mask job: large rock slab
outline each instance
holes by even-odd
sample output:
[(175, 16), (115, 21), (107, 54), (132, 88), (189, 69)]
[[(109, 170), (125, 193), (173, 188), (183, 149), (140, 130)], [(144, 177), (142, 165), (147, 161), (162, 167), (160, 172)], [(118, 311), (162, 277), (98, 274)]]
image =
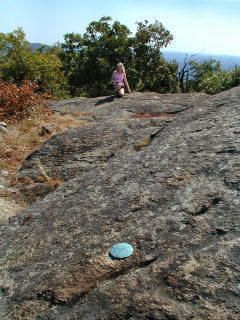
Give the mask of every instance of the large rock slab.
[[(239, 127), (240, 119), (240, 88), (238, 87), (213, 97), (204, 96), (189, 96), (188, 108), (180, 106), (183, 110), (163, 119), (140, 119), (125, 118), (121, 120), (105, 118), (102, 113), (96, 121), (108, 132), (102, 140), (103, 149), (108, 150), (104, 141), (109, 141), (109, 152), (115, 152), (113, 156), (79, 174), (70, 175), (62, 186), (11, 219), (0, 228), (1, 275), (0, 282), (0, 316), (2, 320), (15, 319), (54, 319), (58, 320), (91, 319), (239, 319), (240, 309), (239, 257), (240, 247), (239, 231), (240, 147)], [(120, 241), (132, 244), (134, 251), (130, 257), (120, 260), (112, 260), (109, 254), (111, 247)], [(147, 132), (151, 139), (140, 147), (134, 147), (135, 139), (145, 137)], [(85, 154), (96, 151), (101, 154), (100, 137), (92, 149), (78, 153)], [(124, 100), (119, 100), (119, 110), (112, 112), (120, 114)], [(167, 112), (160, 108), (159, 97), (155, 99), (159, 112)], [(96, 137), (100, 132), (94, 123), (92, 129)], [(68, 131), (65, 136), (74, 138), (74, 131)], [(173, 110), (177, 109), (173, 95), (171, 95)], [(137, 128), (129, 131), (128, 122)], [(181, 101), (181, 96), (176, 94), (176, 101)], [(141, 121), (149, 121), (145, 128)], [(76, 129), (75, 133), (81, 135), (81, 131)], [(39, 157), (44, 154), (41, 148)], [(33, 170), (30, 165), (26, 170)], [(125, 140), (122, 132), (126, 132)]]
[(139, 93), (127, 94), (122, 98), (120, 99), (113, 96), (96, 98), (81, 98), (68, 99), (61, 101), (52, 101), (51, 106), (55, 112), (65, 113), (75, 115), (79, 113), (88, 115), (92, 117), (96, 120), (103, 120), (112, 118), (115, 119), (123, 116), (130, 115), (132, 116), (140, 111), (144, 110), (175, 114), (197, 104), (201, 100), (209, 96), (202, 93), (196, 93), (192, 94), (188, 93), (184, 94), (161, 94), (148, 92), (150, 93)]
[[(18, 187), (25, 201), (31, 203), (41, 198), (52, 191), (47, 180), (39, 179), (41, 172), (36, 162), (40, 161), (42, 167), (49, 177), (53, 177), (65, 182), (77, 175), (81, 174), (102, 165), (112, 158), (116, 158), (121, 154), (131, 153), (135, 150), (139, 150), (143, 146), (150, 144), (153, 138), (159, 132), (181, 112), (198, 104), (207, 96), (203, 94), (165, 95), (151, 93), (143, 94), (138, 93), (129, 95), (122, 99), (115, 99), (108, 97), (90, 99), (84, 98), (78, 98), (57, 102), (52, 102), (52, 108), (60, 112), (73, 114), (89, 114), (96, 121), (91, 125), (69, 130), (61, 134), (54, 136), (34, 152), (28, 156), (15, 176), (19, 182)], [(151, 115), (151, 117), (145, 118), (140, 116), (144, 111), (146, 116)]]

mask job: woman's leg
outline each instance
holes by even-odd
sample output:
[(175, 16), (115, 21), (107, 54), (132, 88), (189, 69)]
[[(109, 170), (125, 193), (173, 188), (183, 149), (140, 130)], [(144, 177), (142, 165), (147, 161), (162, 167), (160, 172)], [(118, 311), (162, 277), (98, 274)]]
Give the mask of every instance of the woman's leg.
[(114, 88), (116, 91), (117, 93), (121, 88), (121, 84), (119, 83), (115, 85)]
[(119, 92), (118, 90), (118, 95), (121, 97), (123, 97), (124, 93), (124, 88), (120, 88)]
[(123, 85), (119, 83), (115, 85), (114, 88), (118, 96), (121, 97), (124, 95), (124, 87), (121, 86)]
[(121, 97), (124, 95), (124, 89), (120, 83), (118, 85), (117, 83), (114, 87), (116, 91), (116, 92), (120, 98)]

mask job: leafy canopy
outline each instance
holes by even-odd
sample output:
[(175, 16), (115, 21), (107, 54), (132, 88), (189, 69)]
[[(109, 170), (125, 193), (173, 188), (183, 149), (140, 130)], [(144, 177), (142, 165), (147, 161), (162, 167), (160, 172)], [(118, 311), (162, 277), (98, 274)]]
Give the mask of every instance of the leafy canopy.
[(48, 91), (52, 93), (55, 93), (67, 84), (62, 68), (62, 63), (57, 53), (57, 49), (46, 50), (45, 54), (42, 49), (34, 52), (30, 44), (26, 39), (25, 34), (21, 28), (20, 28), (10, 33), (5, 34), (0, 32), (0, 77), (5, 81), (9, 81), (21, 86), (21, 84), (25, 78), (37, 84), (40, 91)]
[(183, 66), (179, 68), (177, 61), (166, 62), (161, 52), (162, 48), (167, 47), (174, 37), (169, 32), (157, 19), (153, 24), (146, 21), (137, 23), (137, 29), (134, 36), (126, 26), (117, 21), (112, 21), (112, 17), (103, 17), (98, 21), (92, 21), (87, 27), (85, 33), (69, 33), (65, 34), (63, 43), (50, 48), (42, 48), (34, 52), (26, 38), (25, 34), (21, 28), (9, 33), (0, 33), (0, 77), (3, 81), (14, 83), (19, 87), (26, 78), (38, 86), (38, 91), (52, 93), (54, 97), (65, 98), (72, 96), (87, 96), (91, 97), (112, 94), (113, 90), (110, 79), (116, 65), (119, 61), (123, 62), (126, 68), (128, 80), (131, 90), (144, 91), (153, 91), (161, 93), (183, 91), (181, 92), (199, 91), (214, 94), (240, 84), (240, 69), (237, 65), (232, 71), (224, 71), (219, 61), (212, 59), (200, 62), (186, 56)]
[[(60, 56), (62, 61), (65, 72), (69, 80), (69, 86), (72, 94), (85, 94), (91, 96), (98, 96), (112, 92), (112, 87), (108, 82), (118, 61), (122, 61), (126, 65), (129, 85), (132, 89), (157, 91), (159, 92), (172, 91), (176, 90), (176, 65), (168, 64), (163, 58), (160, 49), (170, 43), (173, 38), (169, 31), (165, 29), (163, 25), (157, 21), (151, 25), (147, 21), (143, 22), (137, 22), (137, 31), (134, 37), (128, 28), (117, 21), (112, 22), (112, 17), (104, 17), (97, 21), (91, 22), (83, 35), (76, 33), (70, 33), (65, 35), (62, 47), (63, 51)], [(160, 69), (162, 73), (160, 77), (159, 74)]]

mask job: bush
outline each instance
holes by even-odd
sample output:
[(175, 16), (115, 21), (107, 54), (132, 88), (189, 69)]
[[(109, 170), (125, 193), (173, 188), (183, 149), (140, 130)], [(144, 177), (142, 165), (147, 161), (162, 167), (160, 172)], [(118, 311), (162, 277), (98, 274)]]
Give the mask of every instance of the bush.
[(202, 62), (198, 62), (195, 60), (189, 60), (186, 55), (183, 66), (180, 71), (178, 76), (182, 92), (188, 92), (192, 91), (203, 92), (210, 94), (216, 94), (222, 91), (227, 90), (233, 87), (240, 85), (240, 67), (236, 65), (232, 70), (227, 71), (223, 70), (220, 62), (213, 59), (206, 60)]
[(233, 77), (232, 73), (228, 72), (224, 72), (218, 73), (219, 72), (215, 72), (208, 74), (204, 75), (199, 85), (199, 90), (209, 94), (216, 94), (222, 91), (227, 90), (233, 87)]
[(30, 44), (26, 39), (25, 32), (20, 28), (10, 33), (0, 33), (0, 76), (3, 81), (8, 81), (20, 85), (25, 78), (39, 85), (38, 91), (44, 92), (47, 91), (51, 92), (56, 98), (63, 98), (68, 95), (67, 80), (64, 75), (64, 71), (62, 69), (62, 62), (58, 56), (61, 50), (57, 45), (48, 49), (41, 48), (34, 52)]
[(50, 93), (39, 94), (34, 91), (39, 87), (28, 80), (24, 80), (22, 84), (18, 86), (12, 83), (7, 83), (0, 79), (0, 120), (3, 121), (13, 122), (17, 121), (22, 118), (31, 116), (32, 114), (41, 112), (44, 113), (49, 113), (50, 111), (45, 101), (51, 97)]
[(232, 73), (233, 81), (233, 86), (239, 86), (240, 84), (240, 66), (236, 66), (233, 71)]

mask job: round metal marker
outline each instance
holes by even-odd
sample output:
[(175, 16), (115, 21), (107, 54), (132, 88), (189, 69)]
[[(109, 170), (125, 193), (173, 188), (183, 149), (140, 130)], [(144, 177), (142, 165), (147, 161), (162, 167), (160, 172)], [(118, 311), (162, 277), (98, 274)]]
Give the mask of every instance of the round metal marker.
[(122, 259), (130, 256), (133, 252), (133, 248), (130, 244), (126, 243), (117, 243), (111, 248), (110, 252), (110, 256), (111, 256), (116, 259)]

